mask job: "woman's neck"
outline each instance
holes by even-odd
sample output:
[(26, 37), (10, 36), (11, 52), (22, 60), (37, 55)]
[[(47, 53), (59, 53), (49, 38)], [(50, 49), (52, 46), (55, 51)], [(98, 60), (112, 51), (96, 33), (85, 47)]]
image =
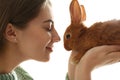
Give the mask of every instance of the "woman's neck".
[(13, 69), (17, 67), (20, 63), (26, 60), (23, 56), (22, 57), (17, 49), (15, 51), (15, 48), (10, 48), (9, 50), (9, 48), (5, 50), (4, 53), (0, 53), (0, 74), (10, 73)]

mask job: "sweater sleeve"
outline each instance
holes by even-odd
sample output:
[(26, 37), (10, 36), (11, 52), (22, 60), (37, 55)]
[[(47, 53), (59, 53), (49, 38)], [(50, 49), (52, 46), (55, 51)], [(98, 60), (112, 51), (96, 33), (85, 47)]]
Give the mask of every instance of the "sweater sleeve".
[(33, 79), (23, 68), (19, 67), (18, 66), (15, 70), (16, 74), (17, 74), (18, 80), (33, 80)]
[(66, 79), (64, 80), (69, 80), (68, 74), (66, 74)]

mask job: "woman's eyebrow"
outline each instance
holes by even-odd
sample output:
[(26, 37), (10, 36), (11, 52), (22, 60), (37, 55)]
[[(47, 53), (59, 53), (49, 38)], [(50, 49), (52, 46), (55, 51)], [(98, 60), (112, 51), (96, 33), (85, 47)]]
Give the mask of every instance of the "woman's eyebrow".
[(54, 23), (54, 21), (50, 19), (43, 21), (44, 23), (51, 22), (53, 25)]

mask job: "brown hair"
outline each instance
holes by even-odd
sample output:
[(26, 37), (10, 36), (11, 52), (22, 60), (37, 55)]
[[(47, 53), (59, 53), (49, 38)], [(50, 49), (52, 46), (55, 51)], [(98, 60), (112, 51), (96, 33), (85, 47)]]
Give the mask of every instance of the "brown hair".
[(25, 28), (26, 24), (30, 21), (37, 16), (40, 11), (40, 9), (45, 2), (47, 1), (50, 2), (47, 0), (0, 0), (0, 47), (1, 49), (4, 44), (4, 37), (3, 35), (5, 30), (8, 23), (10, 23), (14, 25), (15, 25), (16, 28), (21, 29)]

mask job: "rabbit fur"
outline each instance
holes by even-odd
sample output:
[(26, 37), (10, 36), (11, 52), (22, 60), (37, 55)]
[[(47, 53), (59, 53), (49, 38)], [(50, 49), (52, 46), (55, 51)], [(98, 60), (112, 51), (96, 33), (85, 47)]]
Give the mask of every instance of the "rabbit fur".
[(91, 26), (89, 28), (84, 25), (83, 22), (86, 18), (86, 15), (85, 10), (83, 5), (79, 5), (78, 1), (76, 0), (72, 0), (71, 4), (70, 5), (71, 24), (68, 26), (64, 34), (64, 48), (69, 51), (73, 50), (78, 52), (77, 53), (76, 56), (73, 57), (72, 62), (76, 64), (80, 61), (81, 57), (85, 54), (85, 52), (92, 48), (96, 46), (107, 45), (120, 45), (120, 20), (112, 20), (101, 22), (97, 22), (95, 23)]

